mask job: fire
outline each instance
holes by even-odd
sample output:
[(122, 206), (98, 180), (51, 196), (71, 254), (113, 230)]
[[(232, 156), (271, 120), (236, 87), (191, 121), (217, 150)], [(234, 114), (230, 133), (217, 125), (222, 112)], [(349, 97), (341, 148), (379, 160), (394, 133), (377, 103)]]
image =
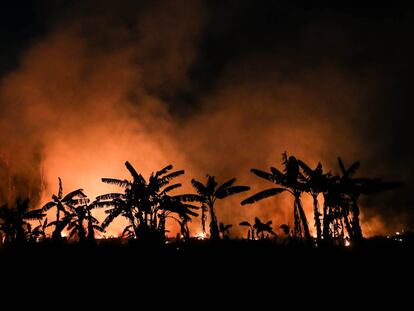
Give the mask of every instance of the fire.
[(200, 232), (196, 234), (195, 233), (195, 238), (198, 240), (203, 240), (207, 238), (207, 236), (205, 232)]
[(348, 247), (351, 245), (350, 241), (346, 240), (345, 241), (345, 246)]

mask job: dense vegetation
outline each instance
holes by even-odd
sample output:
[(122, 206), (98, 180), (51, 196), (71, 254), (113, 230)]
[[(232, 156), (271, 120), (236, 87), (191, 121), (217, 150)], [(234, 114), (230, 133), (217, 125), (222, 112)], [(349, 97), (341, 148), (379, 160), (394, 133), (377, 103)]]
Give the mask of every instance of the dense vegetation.
[[(165, 245), (167, 238), (166, 220), (176, 221), (179, 225), (181, 234), (176, 237), (181, 242), (189, 242), (192, 238), (187, 224), (201, 214), (202, 234), (198, 238), (203, 239), (208, 238), (213, 241), (230, 238), (230, 229), (233, 224), (225, 224), (218, 220), (216, 210), (218, 202), (230, 196), (249, 191), (250, 187), (236, 184), (235, 177), (219, 185), (214, 176), (207, 175), (206, 182), (194, 180), (190, 181), (196, 193), (178, 194), (171, 194), (172, 191), (180, 188), (182, 184), (173, 181), (184, 174), (183, 170), (174, 171), (172, 164), (152, 173), (147, 180), (127, 161), (125, 165), (131, 176), (130, 181), (112, 178), (102, 178), (102, 182), (118, 186), (123, 191), (101, 195), (91, 201), (81, 188), (64, 194), (60, 177), (58, 193), (52, 195), (52, 200), (39, 209), (30, 209), (29, 199), (17, 198), (14, 206), (3, 205), (0, 209), (0, 230), (2, 243), (6, 245), (25, 245), (48, 241), (59, 243), (67, 240), (84, 244), (96, 244), (96, 233), (105, 231), (116, 218), (123, 217), (129, 222), (119, 239), (142, 241), (149, 243)], [(347, 243), (358, 243), (364, 239), (360, 222), (360, 208), (358, 202), (361, 195), (387, 190), (400, 186), (400, 183), (383, 182), (378, 179), (353, 177), (360, 165), (358, 161), (348, 167), (338, 158), (341, 175), (337, 175), (324, 171), (321, 162), (313, 169), (302, 161), (283, 153), (283, 170), (272, 167), (267, 171), (252, 169), (252, 173), (274, 184), (274, 187), (261, 191), (241, 201), (242, 205), (250, 204), (286, 192), (293, 196), (293, 229), (284, 223), (279, 226), (284, 233), (283, 243), (303, 243), (309, 246), (332, 245), (343, 245)], [(248, 228), (246, 240), (268, 240), (276, 237), (271, 221), (264, 222), (256, 217), (253, 224), (245, 220), (238, 225)], [(317, 237), (311, 236), (308, 220), (303, 208), (302, 197), (308, 193), (313, 199), (313, 220)], [(106, 217), (101, 224), (93, 215), (94, 209), (105, 209)], [(55, 210), (55, 217), (51, 222), (45, 217), (48, 210)], [(321, 194), (324, 198), (322, 209), (318, 200)], [(66, 229), (68, 236), (63, 238), (62, 234)], [(206, 224), (209, 219), (208, 233)]]

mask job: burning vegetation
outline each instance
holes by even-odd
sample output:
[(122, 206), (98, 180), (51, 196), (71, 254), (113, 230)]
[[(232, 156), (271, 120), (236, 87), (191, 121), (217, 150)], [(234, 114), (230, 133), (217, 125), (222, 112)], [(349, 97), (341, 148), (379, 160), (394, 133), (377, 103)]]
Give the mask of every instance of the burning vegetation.
[[(2, 245), (22, 245), (52, 241), (59, 244), (64, 241), (95, 244), (98, 232), (100, 238), (106, 236), (101, 234), (120, 216), (128, 221), (119, 239), (124, 240), (135, 240), (162, 245), (168, 242), (168, 228), (167, 221), (174, 221), (179, 227), (176, 240), (182, 242), (208, 239), (214, 241), (230, 239), (230, 230), (234, 224), (225, 224), (219, 221), (216, 212), (219, 202), (231, 196), (244, 193), (250, 190), (249, 186), (236, 185), (235, 177), (219, 185), (214, 176), (207, 175), (206, 183), (193, 179), (191, 183), (196, 193), (173, 194), (183, 186), (174, 180), (184, 174), (184, 170), (173, 170), (173, 166), (169, 165), (151, 174), (147, 179), (127, 161), (125, 165), (132, 179), (102, 178), (102, 182), (119, 187), (122, 191), (99, 195), (93, 200), (89, 199), (81, 188), (64, 194), (60, 177), (58, 192), (52, 195), (52, 200), (40, 208), (29, 210), (29, 199), (17, 198), (15, 205), (3, 205), (0, 210), (0, 228)], [(271, 220), (263, 222), (256, 216), (253, 225), (246, 221), (241, 222), (240, 226), (248, 228), (246, 241), (265, 240), (273, 240), (277, 243), (302, 243), (316, 247), (323, 245), (333, 245), (348, 246), (362, 242), (364, 238), (361, 226), (359, 201), (360, 196), (393, 189), (403, 184), (395, 182), (384, 182), (378, 179), (358, 178), (354, 176), (361, 163), (356, 162), (347, 168), (339, 157), (338, 162), (342, 174), (336, 175), (324, 171), (321, 162), (313, 169), (302, 161), (283, 153), (283, 170), (271, 166), (270, 172), (255, 169), (251, 170), (253, 174), (278, 186), (261, 191), (241, 201), (241, 205), (247, 205), (286, 192), (293, 196), (293, 228), (286, 224), (278, 223), (284, 235), (280, 236), (273, 230)], [(307, 193), (313, 198), (313, 224), (310, 223), (303, 207), (302, 199)], [(200, 217), (202, 231), (192, 235), (187, 224)], [(103, 209), (106, 215), (105, 219), (101, 222), (93, 216), (94, 210)], [(51, 210), (55, 210), (53, 221), (48, 220)], [(316, 236), (312, 238), (310, 226), (315, 227)], [(318, 203), (321, 195), (323, 204)], [(209, 221), (208, 233), (206, 226)]]

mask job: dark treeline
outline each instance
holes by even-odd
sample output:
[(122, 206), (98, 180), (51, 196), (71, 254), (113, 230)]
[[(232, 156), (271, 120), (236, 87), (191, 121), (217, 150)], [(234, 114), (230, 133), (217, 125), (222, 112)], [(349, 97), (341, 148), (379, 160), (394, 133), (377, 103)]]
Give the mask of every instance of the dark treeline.
[[(123, 191), (101, 195), (91, 201), (81, 188), (64, 194), (61, 178), (57, 193), (52, 195), (52, 200), (39, 209), (30, 209), (29, 199), (17, 198), (14, 206), (4, 205), (0, 208), (0, 241), (6, 245), (26, 245), (49, 241), (60, 243), (66, 240), (87, 244), (95, 244), (97, 231), (103, 233), (116, 218), (123, 217), (128, 220), (128, 224), (124, 229), (120, 240), (143, 241), (154, 245), (167, 243), (167, 220), (176, 221), (180, 228), (180, 232), (177, 236), (177, 241), (185, 243), (192, 239), (229, 240), (232, 224), (225, 224), (219, 221), (215, 210), (217, 202), (230, 196), (251, 190), (248, 186), (236, 185), (235, 177), (221, 184), (212, 176), (208, 175), (205, 181), (191, 180), (195, 193), (171, 194), (172, 191), (180, 188), (182, 184), (173, 181), (184, 174), (184, 170), (174, 171), (172, 164), (152, 173), (147, 180), (127, 161), (125, 165), (131, 176), (131, 181), (112, 178), (102, 178), (102, 182), (118, 186)], [(261, 191), (241, 201), (242, 205), (250, 204), (288, 191), (293, 197), (293, 229), (286, 224), (279, 225), (283, 232), (283, 243), (293, 244), (298, 243), (311, 246), (357, 244), (364, 239), (360, 221), (360, 210), (358, 202), (361, 195), (383, 191), (399, 187), (401, 183), (391, 182), (384, 182), (378, 179), (353, 177), (361, 164), (357, 161), (348, 167), (338, 158), (341, 174), (337, 175), (324, 171), (321, 162), (313, 169), (302, 161), (283, 153), (283, 170), (271, 166), (269, 171), (251, 169), (252, 173), (275, 184), (272, 188)], [(246, 240), (267, 240), (277, 236), (272, 227), (272, 221), (263, 221), (256, 217), (253, 222), (243, 221), (239, 225), (247, 228)], [(316, 235), (312, 237), (310, 231), (310, 225), (304, 210), (301, 199), (305, 193), (313, 197), (313, 219)], [(187, 224), (199, 215), (201, 219), (202, 233), (198, 236), (192, 237)], [(94, 209), (105, 209), (106, 218), (100, 223), (93, 215)], [(50, 210), (55, 210), (55, 217), (51, 222), (45, 215)], [(323, 195), (323, 207), (319, 203), (319, 196)], [(62, 237), (66, 229), (68, 236)]]

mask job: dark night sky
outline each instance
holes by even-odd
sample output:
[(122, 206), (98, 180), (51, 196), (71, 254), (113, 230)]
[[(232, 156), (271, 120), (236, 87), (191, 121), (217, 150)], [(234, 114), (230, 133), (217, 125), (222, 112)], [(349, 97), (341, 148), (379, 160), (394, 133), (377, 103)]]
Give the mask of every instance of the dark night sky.
[[(189, 85), (174, 87), (164, 84), (150, 86), (148, 91), (170, 104), (171, 113), (189, 116), (197, 113), (201, 104), (199, 99), (216, 89), (228, 67), (242, 59), (281, 59), (275, 65), (282, 79), (288, 80), (305, 71), (315, 70), (327, 63), (339, 67), (351, 77), (357, 77), (362, 90), (365, 76), (381, 79), (381, 90), (377, 96), (356, 109), (367, 117), (354, 120), (360, 135), (367, 141), (378, 141), (380, 145), (369, 171), (378, 169), (391, 179), (405, 181), (405, 188), (392, 197), (384, 196), (385, 200), (398, 200), (396, 210), (383, 213), (401, 213), (406, 220), (407, 226), (414, 228), (414, 217), (410, 207), (414, 204), (411, 189), (414, 173), (412, 135), (411, 126), (412, 122), (414, 53), (414, 6), (400, 5), (389, 2), (387, 6), (352, 6), (348, 1), (326, 7), (313, 4), (290, 4), (286, 1), (206, 1), (205, 5), (207, 18), (198, 44), (196, 57), (188, 72), (190, 79)], [(66, 20), (80, 16), (107, 14), (111, 1), (2, 1), (0, 5), (0, 78), (4, 77), (18, 68), (19, 61), (27, 49), (43, 38), (58, 25), (64, 24)], [(135, 4), (131, 1), (126, 1), (114, 10), (120, 13), (119, 19), (128, 24), (131, 11), (142, 9), (146, 4)], [(252, 76), (263, 68), (263, 62), (254, 62), (247, 69)], [(342, 118), (339, 111), (335, 118)]]

